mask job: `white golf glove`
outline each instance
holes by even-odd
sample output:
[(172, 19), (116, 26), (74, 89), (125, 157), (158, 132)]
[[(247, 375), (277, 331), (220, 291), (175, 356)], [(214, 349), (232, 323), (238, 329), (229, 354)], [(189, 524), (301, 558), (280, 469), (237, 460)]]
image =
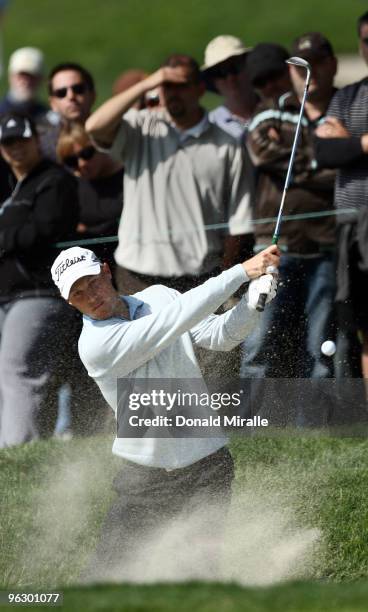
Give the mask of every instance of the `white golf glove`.
[(255, 311), (261, 294), (267, 294), (266, 304), (270, 302), (275, 297), (277, 290), (277, 272), (274, 266), (268, 266), (267, 271), (271, 272), (271, 268), (273, 273), (268, 273), (263, 275), (258, 278), (251, 281), (249, 285), (247, 296), (247, 300), (248, 308)]

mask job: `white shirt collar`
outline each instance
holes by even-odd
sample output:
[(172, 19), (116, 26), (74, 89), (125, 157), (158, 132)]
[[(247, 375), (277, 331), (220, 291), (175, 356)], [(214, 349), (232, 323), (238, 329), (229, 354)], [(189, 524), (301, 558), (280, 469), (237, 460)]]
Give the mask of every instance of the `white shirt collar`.
[(173, 122), (170, 122), (171, 126), (175, 129), (180, 139), (180, 143), (191, 137), (194, 138), (199, 138), (208, 128), (210, 124), (207, 111), (205, 112), (201, 120), (196, 124), (190, 128), (186, 130), (182, 130), (177, 127)]

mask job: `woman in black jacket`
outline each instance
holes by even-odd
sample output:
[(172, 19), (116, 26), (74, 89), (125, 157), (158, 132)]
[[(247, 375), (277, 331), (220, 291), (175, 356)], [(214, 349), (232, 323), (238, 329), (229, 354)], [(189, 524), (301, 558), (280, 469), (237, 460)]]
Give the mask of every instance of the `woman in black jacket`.
[(74, 326), (73, 315), (55, 291), (49, 269), (57, 251), (53, 245), (57, 242), (72, 237), (78, 221), (78, 199), (76, 180), (58, 164), (42, 158), (35, 126), (30, 119), (10, 113), (2, 118), (0, 124), (0, 152), (16, 178), (16, 183), (10, 197), (1, 205), (0, 214), (0, 448), (38, 438), (51, 426), (50, 421), (42, 411), (47, 408), (52, 382), (65, 354), (65, 348), (62, 341), (68, 321)]

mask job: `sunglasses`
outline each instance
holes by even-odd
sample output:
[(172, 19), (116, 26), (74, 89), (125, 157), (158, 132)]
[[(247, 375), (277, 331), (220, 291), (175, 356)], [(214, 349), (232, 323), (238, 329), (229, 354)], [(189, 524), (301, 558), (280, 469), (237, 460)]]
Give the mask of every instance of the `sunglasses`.
[(25, 138), (21, 136), (15, 136), (17, 137), (12, 137), (4, 138), (4, 139), (0, 141), (0, 144), (6, 146), (11, 146), (16, 143), (25, 143), (29, 141), (30, 140), (29, 138)]
[(74, 94), (78, 95), (82, 95), (87, 91), (87, 87), (85, 83), (78, 83), (72, 85), (68, 87), (64, 87), (53, 90), (52, 95), (54, 97), (60, 98), (61, 99), (65, 97), (66, 97), (68, 90), (71, 90)]
[(240, 73), (243, 69), (245, 65), (244, 57), (240, 60), (235, 60), (223, 64), (213, 68), (209, 72), (209, 76), (214, 79), (224, 79), (230, 75), (236, 75)]
[(145, 106), (149, 108), (157, 107), (159, 105), (160, 101), (159, 96), (155, 95), (156, 96), (146, 96), (145, 100), (144, 101)]
[(91, 160), (94, 156), (97, 150), (91, 145), (84, 148), (77, 154), (70, 155), (63, 158), (63, 163), (68, 167), (73, 169), (77, 169), (79, 164), (79, 159), (86, 161)]

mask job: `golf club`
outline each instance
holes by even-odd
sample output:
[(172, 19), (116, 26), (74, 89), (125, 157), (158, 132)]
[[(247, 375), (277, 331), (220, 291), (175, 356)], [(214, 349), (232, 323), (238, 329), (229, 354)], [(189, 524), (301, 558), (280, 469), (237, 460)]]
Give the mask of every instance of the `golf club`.
[[(287, 63), (293, 65), (302, 67), (306, 69), (307, 73), (302, 101), (296, 129), (291, 153), (286, 177), (281, 201), (272, 240), (272, 244), (277, 244), (279, 239), (282, 216), (285, 200), (291, 177), (294, 159), (299, 137), (302, 118), (310, 80), (311, 70), (310, 64), (305, 60), (299, 57), (294, 56), (285, 61)], [(257, 311), (263, 311), (266, 303), (267, 295), (265, 294), (260, 294), (257, 306)]]

